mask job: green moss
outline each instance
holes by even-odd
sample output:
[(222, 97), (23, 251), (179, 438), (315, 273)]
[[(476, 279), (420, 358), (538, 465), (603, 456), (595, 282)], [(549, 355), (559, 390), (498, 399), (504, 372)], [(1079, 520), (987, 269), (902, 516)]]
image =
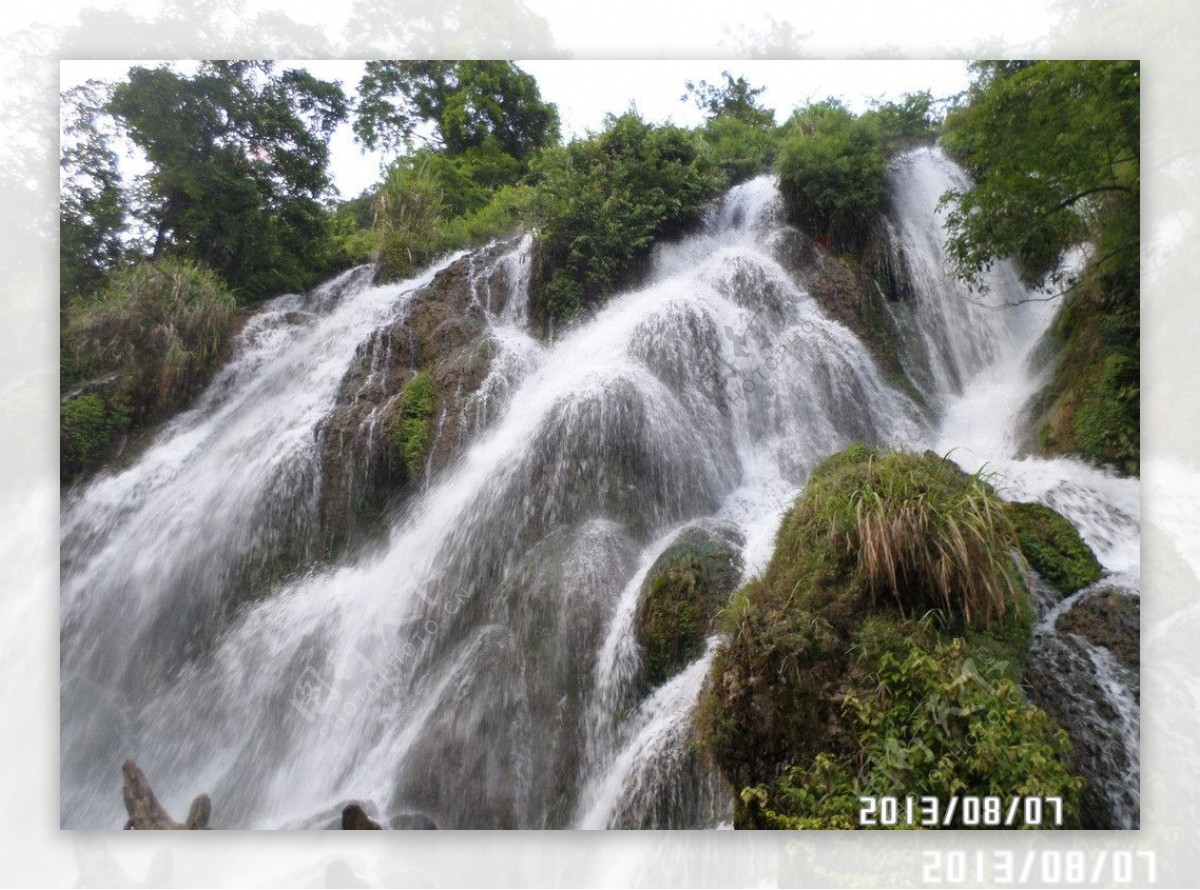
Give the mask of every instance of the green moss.
[[(856, 444), (818, 465), (801, 497), (783, 519), (769, 568), (735, 593), (719, 621), (726, 640), (716, 654), (709, 683), (696, 716), (701, 740), (732, 787), (747, 790), (738, 802), (735, 823), (740, 827), (838, 827), (857, 810), (857, 793), (935, 793), (925, 788), (1005, 789), (1008, 794), (1022, 793), (1021, 767), (1037, 766), (1034, 784), (1072, 794), (1062, 741), (1043, 713), (1029, 707), (1015, 690), (1033, 627), (1034, 611), (1011, 558), (1017, 537), (991, 484), (931, 453), (881, 452)], [(958, 707), (996, 709), (999, 723), (983, 748), (949, 756), (947, 746), (979, 731), (969, 719), (932, 728), (927, 710), (935, 692)], [(886, 792), (877, 790), (896, 769), (874, 769), (866, 758), (890, 756), (914, 737), (933, 753), (946, 775), (932, 784), (915, 773)], [(1009, 755), (1017, 768), (990, 761)], [(968, 694), (966, 679), (979, 687)]]
[(1012, 503), (1005, 508), (1016, 530), (1021, 551), (1032, 567), (1036, 571), (1064, 595), (1072, 593), (1099, 580), (1103, 573), (1102, 567), (1092, 551), (1069, 521), (1052, 509), (1039, 504), (1029, 503)]
[(422, 475), (425, 460), (433, 443), (432, 421), (435, 408), (436, 396), (433, 380), (427, 372), (418, 372), (406, 385), (395, 405), (393, 413), (393, 427), (389, 439), (389, 456), (391, 466), (408, 479), (417, 479)]
[(656, 688), (702, 654), (715, 616), (735, 588), (740, 572), (740, 555), (731, 544), (699, 529), (689, 529), (659, 557), (648, 573), (639, 598), (636, 620), (638, 638), (642, 651), (644, 688)]

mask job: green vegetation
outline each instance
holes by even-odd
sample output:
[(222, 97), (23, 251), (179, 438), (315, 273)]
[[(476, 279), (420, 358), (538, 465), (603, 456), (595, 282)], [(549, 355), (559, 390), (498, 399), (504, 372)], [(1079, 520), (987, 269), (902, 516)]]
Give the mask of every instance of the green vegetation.
[(113, 150), (105, 133), (105, 109), (111, 98), (111, 88), (97, 81), (91, 81), (63, 94), (61, 100), (62, 131), (61, 164), (63, 173), (60, 200), (60, 303), (64, 308), (74, 299), (97, 290), (107, 274), (117, 267), (122, 257), (122, 236), (128, 211), (129, 197), (122, 191), (117, 152)]
[(339, 85), (324, 82), (297, 68), (276, 73), (271, 62), (206, 61), (194, 76), (186, 77), (167, 68), (132, 68), (127, 81), (116, 85), (108, 108), (136, 146), (143, 150), (152, 168), (141, 184), (147, 198), (140, 208), (141, 221), (153, 232), (152, 257), (171, 256), (192, 259), (216, 271), (231, 288), (252, 300), (307, 288), (330, 272), (325, 212), (319, 200), (330, 190), (328, 137), (349, 110)]
[(602, 133), (546, 152), (535, 167), (537, 186), (533, 195), (532, 213), (549, 269), (543, 299), (548, 320), (567, 320), (581, 310), (594, 307), (621, 286), (631, 284), (643, 270), (651, 245), (658, 239), (678, 234), (698, 219), (703, 208), (723, 184), (702, 141), (695, 133), (673, 126), (647, 124), (633, 111), (609, 119)]
[(60, 429), (60, 471), (66, 480), (96, 464), (103, 455), (114, 438), (127, 429), (129, 420), (123, 406), (114, 399), (106, 399), (97, 394), (87, 393), (67, 399), (61, 406)]
[(1005, 510), (1016, 531), (1021, 551), (1034, 569), (1063, 594), (1070, 594), (1099, 580), (1103, 572), (1098, 560), (1071, 523), (1052, 509), (1035, 503), (1013, 503), (1006, 505)]
[[(743, 802), (764, 827), (790, 829), (858, 829), (862, 796), (932, 796), (943, 802), (955, 796), (996, 796), (1005, 801), (1015, 795), (1064, 798), (1064, 827), (1077, 827), (1079, 793), (1084, 782), (1069, 773), (1066, 764), (1070, 749), (1066, 735), (1044, 712), (1028, 703), (1013, 680), (995, 677), (992, 667), (979, 661), (961, 639), (938, 643), (925, 624), (893, 621), (876, 617), (857, 638), (858, 656), (851, 661), (841, 717), (847, 724), (832, 750), (819, 753), (808, 766), (787, 768), (773, 790), (758, 785), (743, 791)], [(946, 828), (982, 827), (965, 825), (960, 812)], [(904, 829), (919, 827), (903, 823), (879, 827)]]
[(418, 480), (423, 476), (425, 460), (433, 443), (433, 433), (432, 424), (436, 401), (435, 387), (432, 378), (426, 372), (418, 372), (405, 386), (394, 408), (392, 418), (392, 430), (389, 437), (389, 458), (394, 472), (398, 472), (410, 480)]
[[(1070, 798), (1079, 790), (1065, 770), (1066, 745), (1040, 712), (1026, 704), (1013, 684), (1030, 637), (1034, 613), (1009, 555), (1017, 537), (995, 492), (983, 477), (967, 474), (932, 453), (879, 452), (858, 444), (822, 462), (783, 522), (767, 572), (740, 588), (719, 620), (727, 641), (717, 653), (697, 718), (702, 739), (728, 781), (740, 792), (736, 822), (741, 827), (834, 827), (857, 813), (857, 793), (872, 793), (889, 780), (889, 793), (918, 793), (927, 788), (1018, 794), (1026, 787), (1051, 788)], [(896, 757), (942, 771), (938, 777), (896, 776)], [(951, 721), (913, 706), (942, 701), (966, 710)], [(966, 679), (982, 665), (991, 679), (967, 689)], [(976, 720), (990, 718), (986, 735), (976, 734)], [(967, 736), (979, 740), (973, 750), (958, 749)]]
[(638, 600), (636, 623), (638, 638), (642, 648), (643, 679), (646, 689), (656, 688), (703, 653), (706, 639), (711, 632), (713, 619), (735, 588), (740, 572), (740, 552), (728, 542), (700, 529), (689, 529), (659, 557), (648, 573)]
[[(1137, 61), (979, 62), (968, 102), (947, 118), (944, 142), (977, 177), (974, 187), (945, 197), (958, 205), (948, 216), (951, 255), (966, 281), (981, 287), (981, 274), (998, 258), (1015, 257), (1028, 286), (1045, 288), (1065, 300), (1054, 333), (1059, 354), (1052, 380), (1037, 407), (1038, 444), (1049, 453), (1077, 452), (1094, 461), (1137, 474), (1140, 460), (1139, 401), (1139, 325), (1140, 73)], [(1084, 270), (1076, 275), (1058, 268), (1064, 250), (1083, 243), (1092, 245)]]
[(790, 218), (803, 229), (826, 238), (835, 250), (853, 252), (863, 245), (870, 227), (881, 207), (886, 159), (876, 121), (868, 117), (856, 117), (838, 101), (831, 100), (797, 111), (785, 126), (777, 167)]
[(559, 124), (556, 106), (543, 101), (535, 80), (511, 62), (490, 60), (440, 61), (383, 61), (369, 61), (359, 85), (360, 100), (354, 130), (362, 142), (370, 148), (411, 148), (423, 125), (431, 124), (436, 132), (433, 142), (451, 157), (478, 152), (523, 160), (536, 151), (559, 140)]
[(117, 274), (96, 298), (73, 303), (64, 315), (62, 334), (62, 388), (66, 393), (80, 388), (84, 392), (66, 400), (62, 407), (62, 471), (65, 480), (90, 469), (120, 433), (140, 431), (183, 405), (212, 374), (237, 320), (235, 298), (214, 274), (186, 261), (165, 260), (142, 263)]
[(776, 167), (790, 219), (802, 229), (825, 240), (835, 251), (855, 253), (863, 249), (882, 207), (884, 174), (889, 156), (901, 145), (930, 137), (935, 131), (930, 94), (922, 93), (908, 97), (901, 103), (885, 103), (857, 117), (841, 101), (830, 99), (798, 109), (782, 127)]

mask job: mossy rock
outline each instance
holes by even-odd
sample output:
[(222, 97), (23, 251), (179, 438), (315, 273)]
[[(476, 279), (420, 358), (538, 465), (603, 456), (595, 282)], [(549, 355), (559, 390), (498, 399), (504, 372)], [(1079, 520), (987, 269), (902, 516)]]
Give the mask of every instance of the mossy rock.
[(684, 531), (657, 560), (648, 573), (639, 597), (636, 624), (643, 659), (643, 681), (647, 690), (656, 688), (702, 654), (715, 617), (736, 587), (743, 569), (738, 544), (729, 534), (721, 534), (702, 528), (689, 528)]
[[(1037, 728), (1016, 759), (1054, 756), (1056, 765), (1046, 773), (1054, 788), (1061, 784), (1061, 745), (1046, 717), (1027, 710), (1018, 684), (1032, 635), (1035, 612), (1012, 556), (1018, 542), (1005, 505), (985, 476), (968, 474), (935, 453), (882, 452), (858, 443), (822, 462), (813, 472), (804, 492), (783, 519), (768, 568), (734, 594), (718, 622), (724, 637), (696, 716), (700, 739), (739, 796), (735, 803), (735, 827), (769, 827), (772, 806), (793, 807), (781, 798), (780, 777), (793, 767), (799, 779), (819, 757), (850, 765), (862, 752), (857, 733), (846, 729), (864, 717), (850, 706), (849, 691), (887, 697), (882, 678), (901, 665), (979, 679), (979, 696), (1015, 695), (1022, 700), (1010, 704), (1012, 735)], [(953, 776), (978, 785), (979, 771), (964, 758)]]
[(1021, 552), (1037, 572), (1065, 596), (1098, 581), (1103, 576), (1103, 570), (1094, 553), (1067, 519), (1049, 507), (1033, 503), (1011, 503), (1005, 508), (1017, 533)]

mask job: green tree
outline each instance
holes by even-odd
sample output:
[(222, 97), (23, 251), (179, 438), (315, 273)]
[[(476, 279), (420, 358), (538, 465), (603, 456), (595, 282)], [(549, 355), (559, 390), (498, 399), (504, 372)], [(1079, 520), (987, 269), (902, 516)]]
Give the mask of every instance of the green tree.
[(339, 84), (321, 81), (302, 69), (276, 72), (272, 62), (205, 61), (190, 78), (166, 67), (131, 69), (128, 81), (117, 85), (109, 107), (152, 166), (143, 183), (146, 199), (138, 211), (154, 233), (152, 257), (171, 254), (196, 260), (217, 271), (227, 283), (251, 299), (306, 287), (327, 271), (328, 229), (321, 197), (330, 190), (328, 137), (349, 109)]
[(60, 205), (60, 292), (63, 305), (75, 298), (92, 293), (99, 287), (107, 273), (116, 267), (124, 252), (122, 237), (128, 215), (128, 199), (122, 188), (118, 157), (111, 145), (111, 121), (104, 110), (111, 97), (111, 88), (98, 81), (92, 80), (63, 94), (61, 98), (62, 136), (60, 161), (62, 170)]
[(786, 124), (776, 166), (790, 219), (811, 233), (826, 237), (836, 250), (852, 251), (861, 247), (882, 203), (886, 161), (879, 121), (871, 116), (855, 117), (840, 101), (831, 98), (796, 111)]
[(691, 100), (710, 120), (720, 117), (730, 117), (761, 128), (772, 127), (774, 123), (774, 110), (759, 105), (757, 98), (765, 91), (766, 87), (752, 87), (744, 77), (735, 78), (727, 71), (722, 71), (724, 85), (711, 84), (703, 79), (696, 83), (690, 80), (685, 82), (685, 91), (680, 101)]
[[(543, 100), (534, 78), (511, 62), (490, 60), (442, 61), (406, 61), (385, 60), (368, 62), (359, 86), (360, 100), (353, 130), (367, 148), (402, 149), (421, 139), (454, 157), (475, 150), (494, 155), (496, 150), (522, 161), (540, 148), (558, 142), (559, 124), (556, 106)], [(423, 128), (433, 128), (430, 136), (422, 132)]]
[(675, 127), (650, 125), (632, 111), (619, 117), (609, 116), (601, 133), (545, 153), (532, 171), (537, 181), (532, 210), (551, 274), (545, 289), (546, 313), (550, 320), (563, 320), (600, 301), (621, 286), (631, 283), (641, 271), (655, 240), (673, 235), (695, 220), (722, 184), (704, 142), (693, 132)]
[(1111, 268), (1137, 266), (1138, 246), (1140, 87), (1139, 66), (1136, 61), (979, 62), (967, 105), (948, 118), (945, 145), (968, 166), (977, 179), (973, 187), (949, 193), (946, 200), (954, 206), (948, 218), (950, 253), (964, 278), (978, 286), (982, 272), (998, 259), (1013, 256), (1021, 262), (1022, 276), (1031, 287), (1057, 281), (1059, 260), (1066, 248), (1089, 240), (1096, 245), (1096, 263)]

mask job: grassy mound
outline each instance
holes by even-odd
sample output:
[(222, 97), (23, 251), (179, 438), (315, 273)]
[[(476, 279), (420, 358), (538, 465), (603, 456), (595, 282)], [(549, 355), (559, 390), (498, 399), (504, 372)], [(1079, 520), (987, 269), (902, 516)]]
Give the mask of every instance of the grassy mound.
[[(1027, 766), (1038, 783), (1073, 794), (1065, 781), (1064, 748), (1041, 713), (1027, 706), (1014, 685), (1031, 631), (1034, 614), (1010, 554), (1018, 538), (996, 493), (982, 476), (967, 474), (933, 453), (879, 452), (857, 444), (823, 462), (813, 473), (805, 491), (783, 520), (769, 568), (735, 593), (719, 624), (727, 640), (717, 654), (698, 716), (701, 737), (728, 781), (742, 794), (736, 816), (738, 827), (765, 827), (811, 816), (832, 819), (845, 809), (826, 810), (835, 772), (844, 794), (871, 793), (871, 770), (862, 759), (925, 732), (914, 720), (924, 719), (892, 701), (960, 701), (955, 707), (995, 711), (1002, 726), (984, 751), (944, 761), (947, 787), (977, 788), (977, 757), (1012, 761), (1017, 767), (993, 771), (1006, 782)], [(939, 724), (940, 739), (923, 742), (941, 765), (940, 749), (972, 729), (969, 721), (953, 729)], [(986, 674), (975, 699), (959, 688), (969, 676), (982, 673)], [(926, 785), (901, 781), (898, 793), (919, 793)]]

